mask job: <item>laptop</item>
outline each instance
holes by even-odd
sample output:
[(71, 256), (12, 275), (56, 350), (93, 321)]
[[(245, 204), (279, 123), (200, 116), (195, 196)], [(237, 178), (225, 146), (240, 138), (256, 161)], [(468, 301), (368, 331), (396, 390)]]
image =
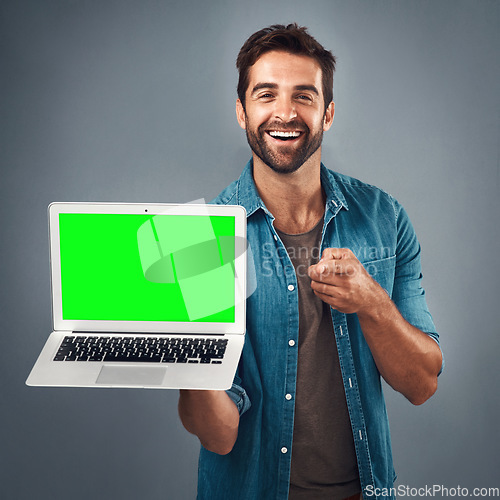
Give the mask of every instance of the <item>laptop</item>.
[(29, 386), (47, 386), (182, 389), (227, 389), (231, 386), (244, 343), (247, 253), (245, 208), (238, 206), (195, 204), (75, 203), (52, 203), (48, 208), (49, 223), (53, 329), (26, 382)]

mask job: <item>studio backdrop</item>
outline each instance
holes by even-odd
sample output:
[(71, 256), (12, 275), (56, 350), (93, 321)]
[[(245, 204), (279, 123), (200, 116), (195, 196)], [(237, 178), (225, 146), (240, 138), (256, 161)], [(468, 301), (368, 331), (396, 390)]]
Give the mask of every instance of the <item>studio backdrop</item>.
[(379, 186), (397, 198), (410, 215), (421, 244), (424, 281), (428, 303), (441, 337), (446, 363), (435, 397), (417, 408), (385, 385), (398, 483), (403, 489), (442, 486), (441, 498), (453, 490), (498, 487), (500, 327), (498, 321), (499, 233), (499, 42), (500, 2), (493, 0), (279, 0), (271, 1), (187, 0), (1, 0), (0, 5), (0, 158), (1, 248), (0, 345), (1, 395), (0, 497), (11, 500), (127, 500), (194, 499), (196, 494), (198, 441), (182, 428), (177, 413), (178, 391), (33, 388), (24, 383), (51, 329), (47, 206), (54, 201), (187, 202), (202, 198), (210, 200), (239, 175), (251, 153), (235, 117), (237, 71), (234, 63), (240, 47), (251, 33), (270, 24), (298, 22), (339, 58), (334, 84), (335, 122), (324, 138), (323, 162), (329, 168)]

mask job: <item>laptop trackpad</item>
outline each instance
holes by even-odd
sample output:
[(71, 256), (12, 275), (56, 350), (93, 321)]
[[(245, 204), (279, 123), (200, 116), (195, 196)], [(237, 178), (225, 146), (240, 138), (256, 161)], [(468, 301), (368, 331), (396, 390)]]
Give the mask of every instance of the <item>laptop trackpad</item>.
[(102, 367), (95, 384), (110, 385), (139, 386), (157, 386), (162, 384), (167, 368), (155, 366), (128, 366), (106, 365), (105, 363)]

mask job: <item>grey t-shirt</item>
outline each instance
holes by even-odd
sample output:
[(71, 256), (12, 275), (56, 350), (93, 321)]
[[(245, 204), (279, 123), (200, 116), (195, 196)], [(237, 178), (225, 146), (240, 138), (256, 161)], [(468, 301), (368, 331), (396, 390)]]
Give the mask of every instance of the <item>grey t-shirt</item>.
[(308, 499), (323, 500), (341, 499), (361, 492), (353, 438), (342, 380), (330, 309), (329, 305), (325, 303), (313, 293), (307, 271), (309, 266), (318, 262), (320, 258), (320, 246), (323, 223), (322, 218), (310, 232), (296, 235), (290, 235), (277, 231), (288, 252), (297, 276), (299, 300), (299, 336), (298, 371), (295, 402), (295, 411), (289, 499), (298, 500)]

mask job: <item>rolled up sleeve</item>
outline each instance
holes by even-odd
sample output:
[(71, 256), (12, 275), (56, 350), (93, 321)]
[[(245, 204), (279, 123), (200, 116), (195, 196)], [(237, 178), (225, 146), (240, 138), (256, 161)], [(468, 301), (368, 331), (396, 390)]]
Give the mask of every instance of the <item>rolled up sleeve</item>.
[(231, 389), (226, 390), (226, 392), (230, 398), (236, 405), (240, 416), (244, 414), (251, 406), (250, 400), (245, 390), (241, 385), (242, 383), (241, 379), (237, 376), (235, 376)]
[[(426, 301), (424, 289), (421, 284), (423, 276), (421, 269), (421, 248), (410, 220), (406, 212), (402, 206), (395, 202), (395, 206), (397, 221), (397, 232), (398, 238), (396, 252), (397, 257), (392, 298), (402, 316), (411, 324), (426, 334), (434, 340), (442, 351), (437, 331)], [(444, 367), (444, 357), (440, 373)]]

